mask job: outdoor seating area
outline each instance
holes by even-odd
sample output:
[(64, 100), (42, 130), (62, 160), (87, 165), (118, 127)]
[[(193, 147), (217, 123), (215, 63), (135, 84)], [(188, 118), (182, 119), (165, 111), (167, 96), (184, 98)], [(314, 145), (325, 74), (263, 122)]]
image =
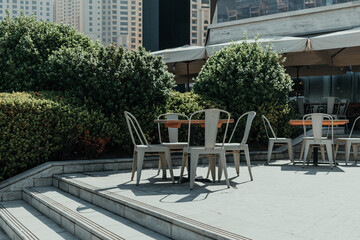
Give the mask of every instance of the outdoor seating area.
[[(190, 117), (183, 114), (175, 113), (161, 114), (154, 122), (158, 124), (160, 144), (155, 145), (149, 144), (136, 118), (130, 112), (125, 112), (125, 116), (128, 126), (131, 138), (134, 144), (133, 164), (131, 177), (131, 181), (137, 171), (136, 186), (140, 183), (143, 164), (145, 153), (151, 153), (159, 156), (158, 175), (161, 168), (163, 172), (163, 178), (166, 179), (166, 165), (170, 172), (172, 183), (175, 183), (174, 178), (171, 151), (182, 152), (182, 161), (180, 175), (177, 179), (179, 183), (190, 181), (190, 189), (194, 188), (198, 165), (200, 156), (207, 158), (209, 164), (206, 179), (208, 179), (210, 171), (214, 182), (216, 178), (216, 165), (218, 161), (218, 181), (220, 181), (224, 172), (226, 187), (230, 187), (228, 169), (226, 159), (227, 154), (232, 155), (237, 176), (239, 176), (240, 152), (244, 152), (250, 178), (253, 182), (249, 149), (247, 141), (256, 112), (252, 111), (243, 114), (238, 119), (229, 138), (228, 133), (229, 125), (235, 122), (230, 113), (219, 109), (204, 109), (193, 113)], [(336, 154), (341, 143), (345, 144), (346, 165), (348, 164), (351, 145), (354, 151), (354, 160), (357, 161), (360, 138), (351, 137), (353, 130), (359, 117), (354, 122), (349, 138), (338, 138), (335, 151), (334, 127), (346, 124), (349, 120), (338, 120), (327, 113), (311, 113), (305, 115), (299, 120), (291, 120), (288, 124), (302, 126), (304, 133), (302, 139), (299, 162), (305, 167), (305, 163), (309, 164), (312, 150), (314, 153), (314, 166), (318, 166), (318, 148), (324, 162), (326, 152), (331, 170), (338, 165)], [(273, 149), (275, 145), (286, 145), (290, 162), (295, 166), (295, 156), (293, 148), (293, 139), (277, 137), (267, 116), (261, 115), (268, 141), (267, 164), (270, 164)], [(241, 119), (246, 120), (245, 129), (239, 143), (233, 142), (232, 140)], [(179, 128), (185, 124), (187, 142), (179, 142)], [(169, 142), (165, 142), (162, 137), (163, 128), (167, 130)], [(194, 143), (194, 139), (200, 136), (203, 144)], [(187, 168), (189, 179), (183, 180), (185, 168)], [(203, 135), (194, 125), (203, 129)], [(327, 101), (334, 104), (334, 97)]]
[(337, 97), (329, 96), (331, 97), (326, 97), (319, 99), (311, 99), (304, 97), (298, 97), (297, 101), (298, 105), (298, 112), (302, 117), (304, 114), (313, 113), (325, 113), (330, 115), (335, 119), (347, 119), (346, 115), (348, 111), (350, 100), (348, 99), (342, 99)]

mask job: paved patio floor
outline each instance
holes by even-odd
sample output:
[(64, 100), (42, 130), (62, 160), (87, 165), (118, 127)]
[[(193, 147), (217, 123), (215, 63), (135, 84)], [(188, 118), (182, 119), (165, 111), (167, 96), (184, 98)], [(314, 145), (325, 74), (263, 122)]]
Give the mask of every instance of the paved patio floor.
[[(217, 182), (196, 182), (193, 190), (189, 190), (189, 183), (175, 184), (156, 175), (157, 169), (145, 169), (142, 173), (142, 180), (139, 186), (135, 186), (135, 181), (129, 181), (131, 173), (127, 171), (120, 171), (100, 172), (84, 174), (69, 174), (77, 180), (97, 187), (101, 189), (110, 191), (187, 217), (253, 239), (360, 239), (360, 166), (352, 165), (347, 166), (341, 165), (331, 170), (329, 164), (322, 164), (317, 167), (309, 166), (302, 168), (300, 164), (294, 166), (287, 161), (276, 161), (267, 166), (263, 165), (252, 166), (254, 179), (251, 183), (246, 166), (240, 166), (240, 177), (236, 176), (233, 165), (228, 166), (231, 188), (226, 188), (225, 181)], [(197, 176), (205, 176), (208, 166), (198, 166)], [(179, 175), (180, 169), (175, 169), (175, 175)]]

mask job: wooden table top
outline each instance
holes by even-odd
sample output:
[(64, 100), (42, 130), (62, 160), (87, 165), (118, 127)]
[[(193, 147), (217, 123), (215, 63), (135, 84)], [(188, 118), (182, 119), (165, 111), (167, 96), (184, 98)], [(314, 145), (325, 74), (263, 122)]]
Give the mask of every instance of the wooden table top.
[[(180, 128), (182, 124), (189, 124), (189, 120), (171, 120), (162, 119), (158, 120), (154, 120), (154, 124), (155, 123), (165, 124), (165, 127), (176, 128)], [(191, 120), (191, 124), (200, 124), (203, 128), (205, 125), (205, 120), (203, 119), (201, 120)], [(226, 124), (228, 120), (226, 119), (219, 119), (219, 122), (218, 127), (220, 128), (222, 124)], [(234, 119), (230, 119), (229, 122), (230, 123), (234, 123)]]
[[(346, 125), (344, 124), (349, 123), (349, 120), (343, 119), (345, 120), (332, 120), (334, 121), (328, 120), (323, 120), (322, 126), (331, 126), (333, 122), (334, 127), (335, 126), (342, 125)], [(312, 121), (310, 120), (290, 120), (289, 123), (291, 125), (297, 126), (301, 126), (305, 125), (308, 126), (312, 125)]]

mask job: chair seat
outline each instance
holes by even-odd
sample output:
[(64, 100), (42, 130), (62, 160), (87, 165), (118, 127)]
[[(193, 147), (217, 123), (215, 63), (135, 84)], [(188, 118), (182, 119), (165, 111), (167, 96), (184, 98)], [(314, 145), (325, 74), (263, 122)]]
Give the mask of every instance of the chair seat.
[(225, 149), (221, 147), (215, 147), (211, 149), (206, 149), (205, 147), (201, 146), (195, 146), (191, 147), (185, 147), (183, 151), (187, 153), (194, 152), (204, 152), (204, 154), (213, 153), (218, 153), (224, 151), (225, 151)]
[(137, 145), (135, 146), (135, 150), (137, 149), (141, 149), (146, 151), (147, 152), (164, 152), (169, 150), (167, 146), (164, 146), (160, 144), (151, 144), (149, 145)]
[[(234, 151), (244, 149), (247, 145), (248, 144), (234, 143), (224, 143), (224, 147), (226, 151)], [(223, 145), (221, 144), (216, 144), (217, 147), (221, 147)]]
[(165, 146), (169, 148), (176, 149), (181, 149), (188, 145), (188, 143), (186, 142), (175, 142), (171, 143), (161, 143), (162, 146)]
[[(303, 137), (303, 140), (312, 140), (315, 138), (311, 137)], [(326, 137), (321, 137), (322, 140), (326, 140), (328, 138)]]
[(337, 141), (344, 142), (349, 141), (355, 143), (360, 143), (360, 138), (337, 138)]
[(287, 143), (292, 141), (292, 139), (290, 138), (269, 138), (269, 141), (272, 141), (276, 143)]

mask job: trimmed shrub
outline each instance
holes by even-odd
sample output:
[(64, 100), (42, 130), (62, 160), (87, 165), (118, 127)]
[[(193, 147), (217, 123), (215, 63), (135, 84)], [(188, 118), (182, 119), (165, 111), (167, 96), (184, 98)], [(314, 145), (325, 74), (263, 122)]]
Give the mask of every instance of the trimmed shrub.
[(77, 46), (81, 46), (85, 50), (89, 51), (96, 46), (92, 43), (90, 38), (79, 32), (67, 25), (60, 25), (53, 23), (42, 21), (38, 21), (33, 17), (28, 17), (24, 16), (11, 18), (8, 14), (5, 19), (0, 22), (0, 92), (23, 91), (33, 90), (34, 91), (44, 90), (47, 83), (43, 81), (44, 73), (43, 69), (46, 65), (46, 62), (53, 52), (62, 48), (72, 48)]
[(116, 127), (101, 113), (97, 111), (88, 111), (87, 109), (79, 107), (74, 107), (61, 101), (63, 99), (52, 94), (52, 98), (57, 98), (57, 101), (50, 100), (40, 93), (37, 92), (33, 93), (0, 93), (0, 127), (1, 131), (0, 142), (0, 161), (2, 166), (0, 169), (0, 181), (7, 178), (15, 175), (49, 160), (63, 160), (75, 158), (81, 156), (81, 158), (91, 158), (99, 156), (104, 150), (106, 145), (110, 140), (112, 132), (116, 131)]
[(115, 122), (119, 130), (117, 135), (112, 140), (112, 145), (118, 145), (118, 149), (127, 153), (131, 153), (132, 145), (125, 121), (123, 111), (128, 111), (134, 114), (138, 119), (144, 131), (150, 140), (155, 140), (154, 124), (151, 124), (157, 115), (164, 112), (166, 103), (170, 96), (171, 90), (174, 85), (174, 79), (172, 74), (167, 71), (167, 67), (160, 57), (151, 55), (142, 48), (137, 51), (129, 52), (122, 48), (117, 48), (111, 45), (103, 48), (100, 48), (95, 52), (90, 53), (77, 48), (62, 49), (53, 54), (48, 60), (47, 79), (48, 84), (53, 90), (66, 91), (78, 99), (78, 103), (84, 104), (91, 109), (98, 109)]
[(292, 128), (287, 122), (292, 116), (292, 110), (288, 102), (288, 95), (292, 88), (292, 81), (289, 75), (285, 73), (285, 70), (281, 64), (282, 60), (282, 55), (277, 54), (270, 46), (263, 48), (260, 42), (250, 43), (244, 42), (240, 44), (232, 44), (228, 47), (216, 52), (213, 56), (209, 58), (196, 79), (194, 86), (194, 92), (217, 102), (225, 107), (235, 118), (248, 111), (256, 111), (258, 115), (253, 124), (253, 129), (256, 129), (256, 133), (252, 135), (252, 140), (258, 141), (265, 140), (265, 133), (260, 116), (263, 114), (267, 116), (271, 115), (270, 122), (279, 128), (278, 135), (288, 135), (292, 133)]

